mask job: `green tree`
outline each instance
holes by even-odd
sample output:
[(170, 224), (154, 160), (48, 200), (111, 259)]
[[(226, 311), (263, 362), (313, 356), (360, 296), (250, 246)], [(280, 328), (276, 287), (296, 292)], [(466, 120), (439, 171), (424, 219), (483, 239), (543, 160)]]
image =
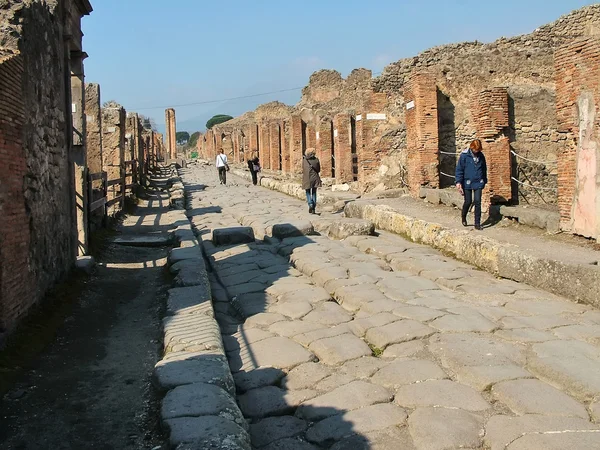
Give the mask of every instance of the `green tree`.
[(188, 142), (188, 147), (192, 148), (195, 147), (196, 147), (200, 134), (198, 131), (191, 134), (189, 139)]
[(214, 116), (206, 122), (206, 126), (207, 130), (212, 128), (213, 126), (230, 120), (234, 118), (233, 117), (228, 115), (220, 114)]
[(189, 141), (190, 135), (187, 131), (178, 131), (180, 132), (176, 132), (176, 140), (177, 144), (181, 145)]

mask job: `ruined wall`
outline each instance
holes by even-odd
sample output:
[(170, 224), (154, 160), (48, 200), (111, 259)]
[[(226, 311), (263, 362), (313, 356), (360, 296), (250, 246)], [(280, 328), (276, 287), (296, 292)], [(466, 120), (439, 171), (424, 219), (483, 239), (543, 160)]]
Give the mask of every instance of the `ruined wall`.
[[(12, 137), (3, 145), (2, 164), (9, 172), (3, 172), (0, 181), (3, 192), (0, 207), (3, 211), (0, 219), (1, 235), (0, 263), (2, 274), (0, 281), (1, 296), (0, 327), (5, 330), (12, 328), (31, 306), (42, 298), (49, 287), (68, 272), (75, 259), (73, 235), (73, 201), (70, 182), (72, 175), (69, 162), (70, 114), (66, 109), (68, 94), (66, 90), (65, 41), (62, 34), (60, 12), (55, 2), (30, 1), (26, 2), (9, 1), (3, 3), (0, 12), (0, 21), (3, 25), (0, 31), (0, 56), (16, 55), (11, 59), (5, 60), (0, 64), (3, 81), (2, 103), (4, 120), (14, 116), (17, 121), (11, 131)], [(27, 77), (18, 81), (17, 59)], [(22, 105), (22, 126), (19, 130), (19, 105)]]
[(102, 137), (101, 122), (100, 91), (100, 86), (95, 83), (86, 83), (85, 90), (86, 126), (86, 134), (87, 160), (89, 172), (93, 174), (98, 173), (102, 171)]

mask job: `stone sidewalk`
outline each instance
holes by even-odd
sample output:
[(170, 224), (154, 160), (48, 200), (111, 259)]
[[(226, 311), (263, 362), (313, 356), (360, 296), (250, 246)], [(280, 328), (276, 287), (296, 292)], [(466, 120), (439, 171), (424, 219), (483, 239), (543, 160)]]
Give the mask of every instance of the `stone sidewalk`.
[[(344, 219), (335, 214), (309, 215), (304, 202), (252, 185), (232, 175), (227, 186), (219, 186), (214, 168), (194, 167), (181, 171), (190, 200), (188, 216), (209, 260), (214, 309), (236, 388), (238, 404), (248, 423), (253, 448), (265, 449), (455, 449), (600, 448), (600, 337), (600, 313), (592, 307), (572, 303), (565, 299), (514, 281), (502, 280), (446, 256), (436, 250), (385, 232), (376, 237), (365, 235), (365, 222), (343, 227)], [(343, 240), (330, 239), (334, 228), (346, 228)]]
[[(474, 265), (495, 275), (521, 282), (591, 305), (600, 307), (600, 298), (597, 294), (600, 290), (600, 252), (584, 239), (567, 235), (550, 235), (541, 230), (523, 226), (512, 226), (505, 222), (491, 226), (485, 225), (484, 231), (475, 233), (471, 227), (465, 229), (460, 222), (460, 212), (445, 206), (436, 206), (408, 197), (381, 199), (372, 198), (356, 199), (354, 194), (324, 191), (320, 194), (332, 204), (345, 205), (345, 216), (367, 219), (373, 222), (376, 228), (404, 236), (413, 241), (431, 246), (470, 264)], [(260, 180), (264, 186), (302, 199), (303, 192), (297, 182), (279, 180), (272, 177), (265, 177)], [(234, 173), (249, 179), (249, 173), (237, 169)]]

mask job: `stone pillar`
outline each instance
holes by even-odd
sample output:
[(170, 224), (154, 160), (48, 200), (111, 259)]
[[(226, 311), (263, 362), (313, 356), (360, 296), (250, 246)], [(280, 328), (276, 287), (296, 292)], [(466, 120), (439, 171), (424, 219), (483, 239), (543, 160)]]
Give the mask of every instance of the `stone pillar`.
[(556, 50), (555, 56), (556, 105), (560, 132), (565, 145), (558, 157), (558, 201), (561, 229), (598, 240), (600, 236), (600, 86), (600, 39), (595, 36), (573, 40)]
[(261, 123), (259, 127), (259, 157), (261, 164), (264, 169), (271, 169), (270, 150), (269, 129), (268, 124)]
[(316, 154), (320, 161), (321, 169), (321, 177), (329, 178), (333, 176), (333, 147), (332, 124), (331, 120), (327, 118), (321, 118), (318, 122), (318, 129), (316, 133)]
[[(251, 123), (248, 130), (249, 142), (249, 156), (253, 151), (259, 152), (259, 158), (260, 160), (259, 143), (259, 126), (255, 123)], [(261, 163), (262, 165), (262, 160)]]
[(512, 182), (511, 177), (512, 171), (509, 139), (506, 133), (509, 126), (508, 101), (508, 94), (506, 88), (502, 87), (483, 90), (474, 98), (472, 106), (472, 114), (477, 132), (477, 137), (481, 140), (488, 168), (488, 182), (484, 199), (485, 204), (507, 202), (512, 198)]
[(316, 126), (312, 123), (306, 123), (306, 149), (311, 148), (316, 150), (316, 131), (317, 133)]
[(290, 131), (290, 121), (280, 121), (279, 125), (281, 133), (281, 145), (282, 165), (281, 169), (283, 173), (290, 173), (290, 141), (289, 137)]
[(176, 121), (175, 110), (172, 108), (170, 108), (165, 111), (166, 134), (167, 150), (169, 159), (176, 159), (177, 155), (176, 142)]
[(92, 174), (96, 174), (102, 172), (103, 168), (102, 155), (102, 128), (101, 121), (102, 117), (100, 99), (100, 86), (97, 84), (87, 83), (85, 86), (85, 104), (86, 126), (86, 138), (87, 160), (88, 171)]
[(231, 135), (233, 150), (233, 163), (237, 163), (240, 162), (240, 134), (239, 130), (235, 129), (232, 133)]
[(348, 183), (353, 181), (352, 162), (351, 137), (351, 118), (349, 114), (345, 113), (340, 113), (335, 116), (333, 120), (334, 158), (335, 156), (335, 178), (337, 183)]
[(126, 156), (134, 161), (135, 167), (131, 169), (134, 170), (134, 175), (133, 183), (143, 184), (143, 181), (144, 155), (141, 134), (141, 123), (139, 119), (139, 115), (136, 113), (129, 113), (127, 119), (127, 125), (126, 136), (128, 140), (130, 148), (130, 156)]
[(108, 201), (109, 213), (113, 215), (123, 207), (122, 202), (123, 197), (121, 181), (122, 179), (122, 166), (125, 156), (125, 110), (120, 105), (116, 105), (108, 107), (102, 109), (102, 127), (103, 133), (102, 137), (103, 147), (103, 169), (107, 174), (109, 184), (112, 182), (117, 182), (108, 188)]
[(437, 89), (434, 77), (427, 73), (412, 73), (405, 89), (406, 110), (408, 183), (412, 195), (418, 196), (421, 186), (439, 188), (438, 151), (438, 126), (437, 103)]
[(78, 257), (87, 254), (89, 245), (88, 234), (89, 229), (88, 218), (88, 198), (86, 138), (85, 99), (84, 71), (83, 64), (84, 55), (80, 52), (71, 52), (70, 56), (71, 76), (71, 84), (72, 144), (70, 157), (73, 165), (74, 185), (74, 199), (77, 230), (77, 251)]
[(281, 170), (281, 159), (280, 136), (280, 130), (278, 122), (271, 122), (269, 125), (270, 159), (270, 166), (271, 170)]
[(303, 140), (303, 135), (302, 130), (303, 126), (303, 122), (300, 115), (293, 115), (290, 121), (290, 136), (289, 147), (290, 163), (289, 167), (292, 174), (302, 174), (302, 150), (304, 145)]

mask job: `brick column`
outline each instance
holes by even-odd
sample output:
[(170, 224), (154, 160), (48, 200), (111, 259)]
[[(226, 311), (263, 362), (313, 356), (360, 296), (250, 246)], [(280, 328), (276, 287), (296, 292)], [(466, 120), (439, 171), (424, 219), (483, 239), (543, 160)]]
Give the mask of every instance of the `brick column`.
[(281, 134), (281, 145), (282, 165), (281, 169), (283, 173), (290, 173), (290, 141), (289, 137), (290, 129), (290, 124), (288, 120), (279, 122)]
[(558, 203), (561, 220), (561, 228), (597, 240), (600, 236), (600, 83), (600, 40), (597, 36), (573, 40), (555, 51), (556, 106), (560, 132), (565, 136), (565, 146), (558, 157)]
[(281, 170), (280, 159), (280, 144), (279, 127), (279, 123), (275, 122), (271, 122), (269, 125), (269, 140), (270, 144), (269, 148), (270, 160), (270, 166), (271, 170)]
[(488, 182), (484, 199), (486, 203), (508, 202), (512, 198), (511, 159), (509, 139), (506, 133), (509, 125), (508, 102), (507, 88), (497, 87), (491, 89), (487, 89), (480, 92), (473, 101), (472, 114), (477, 132), (477, 137), (481, 140), (488, 167)]
[(417, 196), (421, 186), (439, 188), (438, 153), (438, 128), (437, 105), (437, 89), (434, 77), (427, 73), (413, 73), (408, 82), (405, 91), (406, 110), (408, 183), (412, 195)]
[[(103, 169), (107, 174), (109, 182), (122, 180), (122, 174), (121, 170), (125, 155), (125, 109), (120, 107), (108, 107), (102, 109), (102, 127), (103, 133), (102, 137), (103, 149)], [(122, 184), (116, 184), (109, 187), (108, 192), (108, 202), (122, 196)], [(117, 201), (109, 207), (109, 213), (114, 214), (123, 206), (121, 201)]]
[(333, 176), (333, 163), (332, 159), (333, 153), (333, 148), (332, 123), (330, 119), (324, 118), (318, 121), (318, 127), (316, 143), (316, 152), (321, 164), (321, 176), (329, 178)]
[(360, 182), (365, 183), (371, 181), (377, 174), (382, 158), (382, 154), (387, 151), (380, 145), (380, 137), (377, 133), (377, 130), (382, 121), (387, 121), (387, 116), (384, 112), (387, 105), (387, 95), (383, 93), (376, 93), (370, 92), (367, 98), (365, 111), (362, 115), (361, 131), (362, 141), (358, 178)]
[(259, 157), (261, 164), (264, 169), (271, 169), (270, 151), (269, 125), (262, 122), (259, 127)]
[(334, 146), (335, 168), (335, 178), (337, 183), (347, 183), (353, 181), (351, 145), (351, 130), (350, 115), (346, 113), (340, 113), (333, 117), (333, 134)]
[(290, 139), (289, 144), (290, 166), (290, 173), (297, 174), (302, 174), (302, 154), (303, 142), (302, 129), (303, 123), (301, 117), (298, 115), (294, 115), (290, 120)]
[(312, 123), (306, 123), (306, 149), (311, 148), (316, 149), (316, 133), (317, 131), (315, 125)]
[[(248, 138), (249, 142), (249, 150), (248, 157), (255, 151), (259, 151), (259, 126), (255, 123), (251, 123), (249, 126)], [(259, 160), (260, 158), (260, 151), (259, 153)], [(261, 163), (262, 165), (262, 160)]]

